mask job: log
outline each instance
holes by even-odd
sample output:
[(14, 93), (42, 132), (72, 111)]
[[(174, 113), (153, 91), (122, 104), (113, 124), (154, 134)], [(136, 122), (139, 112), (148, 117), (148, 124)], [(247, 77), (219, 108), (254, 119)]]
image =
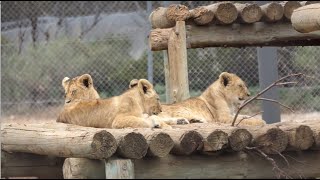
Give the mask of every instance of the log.
[(225, 25), (231, 24), (237, 19), (238, 13), (238, 12), (236, 8), (233, 3), (229, 2), (220, 2), (218, 3), (212, 4), (204, 7), (209, 10), (212, 11), (215, 17), (214, 21), (215, 21), (216, 24), (220, 24)]
[(9, 153), (1, 150), (1, 178), (20, 177), (18, 178), (27, 177), (35, 177), (41, 179), (63, 179), (62, 169), (64, 158), (58, 157), (41, 155), (26, 153)]
[(251, 24), (252, 23), (259, 22), (262, 17), (262, 12), (261, 7), (256, 4), (252, 4), (246, 3), (244, 4), (236, 3), (234, 4), (237, 9), (238, 13), (238, 22)]
[(313, 132), (309, 126), (303, 125), (299, 125), (299, 126), (292, 124), (294, 125), (286, 126), (280, 126), (279, 128), (285, 131), (288, 137), (288, 145), (286, 149), (286, 151), (291, 151), (289, 150), (297, 151), (306, 150), (310, 148), (313, 145), (314, 141), (313, 136)]
[(286, 133), (284, 131), (279, 128), (270, 126), (266, 126), (262, 128), (248, 128), (248, 130), (253, 136), (253, 140), (250, 145), (258, 148), (267, 154), (277, 154), (283, 152), (286, 148), (288, 144), (288, 137)]
[(311, 4), (320, 3), (320, 1), (302, 1), (299, 3), (303, 6)]
[(107, 158), (113, 155), (117, 148), (116, 138), (110, 133), (105, 130), (98, 130), (94, 128), (80, 127), (76, 127), (70, 131), (63, 123), (62, 126), (58, 125), (61, 129), (50, 129), (42, 127), (36, 127), (31, 124), (21, 124), (13, 123), (11, 124), (2, 124), (1, 128), (2, 150), (9, 152), (19, 152), (32, 153), (42, 155), (50, 155), (60, 157), (82, 157), (94, 159), (98, 159)]
[(203, 138), (200, 133), (194, 130), (171, 130), (167, 133), (169, 133), (174, 142), (174, 145), (171, 151), (170, 150), (170, 154), (179, 155), (189, 155), (193, 153), (198, 150), (200, 150), (203, 146), (202, 141), (203, 143)]
[(320, 3), (316, 4), (312, 4), (304, 6), (294, 10), (292, 14), (291, 19), (292, 25), (295, 30), (302, 33), (306, 33), (320, 30), (320, 25), (319, 27), (320, 21)]
[(194, 9), (190, 10), (190, 17), (188, 18), (192, 19), (195, 24), (200, 25), (206, 25), (213, 21), (214, 17), (214, 13), (208, 9), (202, 6), (201, 6)]
[[(256, 46), (316, 46), (320, 45), (319, 41), (320, 39), (320, 32), (300, 33), (293, 29), (291, 23), (277, 23), (269, 24), (261, 22), (257, 22), (251, 25), (245, 24), (233, 24), (232, 28), (228, 26), (203, 26), (187, 25), (186, 27), (187, 41), (186, 43), (188, 48), (222, 47), (233, 47)], [(149, 46), (153, 52), (154, 51), (166, 50), (168, 46), (169, 33), (173, 30), (170, 28), (167, 29), (156, 29), (151, 31), (149, 38)]]
[[(270, 162), (260, 155), (256, 153), (249, 152), (245, 153), (240, 151), (241, 152), (226, 152), (218, 156), (206, 156), (202, 155), (182, 156), (178, 156), (170, 155), (161, 159), (150, 158), (138, 160), (134, 160), (135, 178), (140, 179), (155, 179), (160, 177), (163, 179), (228, 179), (276, 179), (277, 175), (274, 171), (273, 167)], [(319, 162), (320, 155), (319, 151), (304, 151), (300, 153), (294, 152), (286, 152), (282, 153), (285, 157), (289, 156), (293, 158), (287, 158), (291, 167), (288, 168), (286, 163), (280, 155), (268, 155), (271, 157), (279, 164), (279, 167), (289, 174), (292, 178), (311, 177), (320, 177), (320, 160)]]
[(169, 134), (165, 132), (155, 131), (150, 132), (144, 131), (140, 133), (142, 133), (146, 139), (148, 144), (148, 150), (146, 156), (151, 157), (163, 157), (167, 156), (170, 152), (174, 145), (174, 143), (172, 139)]
[(188, 71), (187, 60), (186, 37), (185, 25), (185, 21), (177, 21), (175, 28), (170, 32), (168, 42), (168, 63), (169, 71), (168, 76), (164, 77), (169, 80), (169, 89), (166, 89), (167, 92), (169, 92), (169, 103), (179, 102), (186, 99), (190, 97), (189, 90)]
[(174, 128), (183, 129), (194, 130), (200, 133), (203, 138), (203, 145), (202, 152), (206, 152), (206, 154), (210, 154), (207, 152), (213, 152), (221, 150), (228, 148), (233, 151), (239, 151), (243, 150), (250, 144), (252, 140), (252, 136), (249, 131), (243, 128), (233, 127), (232, 127), (228, 125), (220, 125), (208, 123), (205, 123), (201, 124), (191, 124), (180, 126), (182, 125), (173, 125)]
[(271, 23), (273, 22), (280, 21), (278, 20), (282, 19), (284, 13), (283, 8), (281, 4), (275, 2), (271, 2), (264, 5), (260, 6), (262, 11), (262, 19), (260, 20)]
[(79, 158), (66, 158), (63, 165), (62, 169), (63, 173), (63, 178), (66, 179), (105, 179), (106, 177), (105, 168), (105, 164), (104, 160), (95, 159)]
[(287, 20), (291, 20), (291, 16), (294, 10), (300, 7), (301, 7), (301, 5), (299, 1), (286, 1), (279, 3), (282, 5), (284, 12), (284, 16)]
[[(147, 140), (144, 137), (144, 136), (135, 129), (130, 128), (124, 129), (116, 129), (98, 128), (84, 127), (72, 124), (56, 123), (40, 123), (36, 124), (28, 124), (28, 127), (37, 129), (42, 128), (47, 130), (51, 130), (53, 133), (55, 130), (64, 131), (68, 131), (72, 132), (77, 131), (80, 129), (87, 133), (89, 131), (95, 133), (99, 131), (106, 131), (114, 137), (116, 143), (112, 147), (111, 152), (109, 157), (114, 154), (118, 155), (125, 158), (141, 158), (145, 156), (147, 152), (148, 148)], [(16, 123), (14, 124), (10, 124), (14, 127), (21, 127), (22, 124)], [(146, 131), (149, 131), (149, 129), (145, 128), (140, 128)], [(110, 140), (109, 144), (114, 141)], [(74, 155), (69, 157), (75, 157)], [(116, 150), (113, 149), (116, 148)]]
[(190, 17), (189, 10), (186, 6), (177, 4), (171, 4), (170, 6), (166, 7), (160, 7), (158, 8), (150, 14), (149, 18), (152, 28), (165, 28), (174, 27), (177, 20), (178, 21), (184, 21)]

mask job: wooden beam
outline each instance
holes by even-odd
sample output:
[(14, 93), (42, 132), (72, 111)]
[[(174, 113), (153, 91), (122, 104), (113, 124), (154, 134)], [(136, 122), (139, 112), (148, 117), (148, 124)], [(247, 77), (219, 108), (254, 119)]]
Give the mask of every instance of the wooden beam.
[(190, 97), (189, 92), (188, 70), (187, 63), (187, 59), (186, 38), (185, 21), (177, 21), (175, 28), (171, 29), (168, 40), (168, 52), (169, 74), (169, 89), (166, 89), (166, 91), (169, 91), (169, 103), (179, 102), (186, 99)]
[(238, 22), (243, 23), (252, 23), (257, 22), (261, 19), (263, 14), (262, 13), (261, 7), (256, 4), (245, 3), (245, 4), (240, 3), (236, 3), (234, 4), (237, 9), (238, 13)]
[[(281, 22), (270, 24), (261, 22), (257, 22), (253, 24), (234, 24), (227, 26), (218, 26), (214, 25), (210, 26), (205, 26), (187, 25), (186, 27), (187, 41), (186, 39), (187, 48), (223, 47), (234, 47), (257, 46), (320, 46), (320, 32), (300, 33), (293, 29), (292, 25), (289, 22), (285, 23)], [(169, 32), (172, 31), (172, 27), (167, 29), (155, 29), (151, 31), (149, 38), (149, 45), (152, 51), (166, 50), (168, 47)]]
[[(242, 152), (223, 153), (218, 156), (203, 156), (198, 155), (186, 156), (174, 156), (170, 155), (166, 157), (157, 159), (153, 158), (146, 158), (142, 160), (134, 160), (135, 178), (140, 179), (155, 179), (160, 177), (163, 179), (218, 179), (258, 179), (275, 178), (277, 177), (270, 162), (263, 157), (254, 152), (250, 151), (246, 153)], [(300, 178), (300, 176), (308, 178), (320, 176), (320, 151), (304, 151), (299, 153), (293, 152), (282, 153), (287, 159), (291, 167), (287, 167), (286, 163), (282, 157), (278, 155), (270, 155), (282, 169), (294, 178)]]
[(286, 1), (279, 3), (283, 6), (284, 16), (287, 20), (291, 20), (291, 17), (294, 10), (302, 6), (299, 1)]
[(261, 6), (262, 13), (263, 15), (261, 20), (264, 21), (271, 23), (278, 21), (283, 18), (283, 8), (280, 3), (274, 2), (270, 2), (272, 3), (268, 3)]
[(42, 179), (62, 179), (63, 177), (62, 169), (64, 158), (51, 156), (31, 154), (32, 153), (9, 153), (1, 150), (1, 177), (3, 178), (18, 177), (22, 178), (23, 177), (34, 177)]
[(320, 3), (316, 4), (312, 4), (304, 6), (294, 10), (292, 14), (291, 20), (293, 28), (297, 31), (303, 33), (307, 33), (315, 31), (318, 31), (319, 33), (320, 27)]

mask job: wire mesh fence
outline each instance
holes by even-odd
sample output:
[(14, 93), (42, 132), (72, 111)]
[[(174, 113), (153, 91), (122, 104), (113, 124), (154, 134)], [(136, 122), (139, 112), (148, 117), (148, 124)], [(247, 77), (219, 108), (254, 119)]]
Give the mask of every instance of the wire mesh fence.
[[(16, 118), (30, 117), (37, 118), (55, 118), (63, 104), (64, 92), (61, 82), (64, 77), (74, 77), (88, 72), (92, 77), (96, 88), (102, 98), (118, 95), (128, 88), (130, 80), (136, 78), (143, 78), (148, 79), (148, 68), (152, 70), (153, 83), (163, 102), (165, 102), (165, 83), (163, 59), (163, 52), (152, 52), (153, 61), (152, 67), (148, 67), (148, 45), (147, 40), (150, 29), (148, 18), (150, 10), (146, 1), (89, 1), (2, 1), (1, 8), (1, 107), (3, 117)], [(188, 49), (188, 65), (190, 96), (198, 96), (224, 71), (235, 73), (245, 80), (253, 94), (259, 91), (259, 79), (257, 55), (257, 50), (254, 46), (244, 48), (210, 48)], [(279, 76), (300, 72), (306, 73), (311, 77), (299, 82), (297, 86), (279, 88), (280, 101), (290, 106), (298, 112), (320, 112), (320, 69), (319, 64), (320, 46), (313, 47), (278, 47), (278, 64)], [(211, 4), (217, 1), (182, 1), (177, 3), (184, 4), (191, 9), (199, 6)], [(164, 2), (151, 1), (151, 10), (164, 5)], [(259, 101), (246, 111), (258, 111), (260, 107)], [(282, 112), (287, 113), (283, 108)]]

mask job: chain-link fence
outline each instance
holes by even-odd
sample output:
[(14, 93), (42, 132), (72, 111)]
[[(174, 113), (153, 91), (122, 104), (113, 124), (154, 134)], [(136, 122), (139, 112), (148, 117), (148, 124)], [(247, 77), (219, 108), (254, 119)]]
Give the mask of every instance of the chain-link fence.
[[(121, 94), (126, 89), (131, 79), (136, 78), (148, 78), (148, 48), (147, 37), (150, 31), (150, 25), (148, 18), (151, 10), (164, 5), (163, 2), (152, 1), (150, 7), (146, 1), (109, 1), (103, 2), (73, 1), (3, 1), (1, 5), (1, 99), (2, 116), (6, 118), (21, 119), (28, 117), (36, 119), (55, 118), (63, 103), (63, 97), (64, 91), (60, 82), (65, 76), (72, 77), (89, 72), (93, 78), (95, 87), (103, 98)], [(245, 48), (220, 48), (188, 49), (188, 63), (190, 95), (195, 96), (200, 94), (215, 80), (222, 71), (228, 71), (237, 74), (247, 82), (253, 94), (259, 91), (259, 79), (257, 53), (255, 46)], [(280, 89), (280, 101), (300, 112), (320, 112), (320, 106), (320, 69), (319, 64), (320, 47), (288, 47), (278, 48), (279, 77), (292, 73), (303, 72), (313, 77), (302, 81), (295, 87), (285, 87)], [(165, 80), (163, 66), (163, 52), (152, 52), (152, 71), (153, 83), (163, 102), (165, 102)], [(203, 5), (211, 4), (216, 1), (182, 1), (177, 3), (184, 4), (191, 9)], [(257, 112), (261, 104), (257, 103), (248, 110)]]

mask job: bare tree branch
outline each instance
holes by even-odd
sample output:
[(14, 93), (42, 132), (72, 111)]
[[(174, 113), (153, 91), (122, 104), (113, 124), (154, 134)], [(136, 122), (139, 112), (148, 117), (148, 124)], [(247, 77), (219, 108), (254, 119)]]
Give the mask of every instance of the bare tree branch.
[(262, 100), (276, 103), (288, 109), (292, 112), (294, 113), (294, 110), (291, 110), (293, 109), (283, 104), (278, 101), (273, 99), (263, 98), (257, 98), (254, 100)]
[(232, 124), (233, 127), (234, 125), (236, 120), (240, 112), (245, 106), (251, 102), (256, 99), (263, 94), (273, 87), (277, 86), (282, 83), (281, 82), (281, 81), (289, 77), (297, 76), (301, 76), (305, 74), (301, 73), (298, 73), (296, 74), (291, 74), (283, 77), (279, 79), (270, 85), (268, 87), (261, 91), (253, 97), (249, 99), (241, 105), (239, 107), (234, 117)]
[(236, 126), (238, 126), (244, 119), (248, 119), (253, 117), (259, 114), (263, 113), (263, 111), (262, 111), (260, 112), (259, 112), (253, 115), (248, 117), (244, 117), (241, 119), (239, 121)]
[(246, 147), (246, 149), (251, 150), (256, 150), (258, 152), (271, 163), (273, 167), (273, 172), (274, 170), (278, 178), (281, 178), (282, 176), (284, 177), (294, 179), (291, 176), (281, 169), (279, 167), (275, 161), (275, 160), (270, 157), (262, 151), (259, 149), (255, 147)]

